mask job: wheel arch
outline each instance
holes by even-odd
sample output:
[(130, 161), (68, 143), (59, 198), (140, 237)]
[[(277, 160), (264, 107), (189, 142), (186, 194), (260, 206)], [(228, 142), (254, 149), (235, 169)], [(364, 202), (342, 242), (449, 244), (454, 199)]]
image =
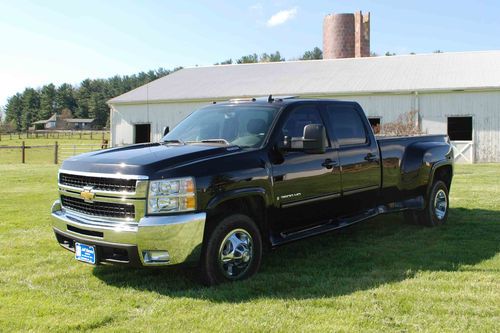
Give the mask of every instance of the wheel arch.
[(453, 163), (448, 160), (443, 160), (433, 165), (430, 171), (429, 180), (427, 187), (427, 194), (431, 190), (432, 186), (436, 181), (441, 180), (445, 183), (449, 191), (451, 187), (451, 183), (453, 176)]
[(268, 234), (268, 216), (267, 212), (269, 205), (269, 201), (266, 190), (262, 188), (248, 188), (246, 189), (238, 189), (222, 193), (211, 199), (207, 205), (207, 222), (205, 228), (205, 235), (208, 235), (222, 217), (232, 214), (242, 214), (247, 215), (254, 220), (261, 233), (263, 241), (267, 241), (269, 239)]

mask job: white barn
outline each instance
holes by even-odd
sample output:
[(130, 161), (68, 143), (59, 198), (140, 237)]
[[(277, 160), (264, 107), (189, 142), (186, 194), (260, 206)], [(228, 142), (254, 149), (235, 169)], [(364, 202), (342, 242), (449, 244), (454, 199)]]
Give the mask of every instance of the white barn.
[(457, 162), (500, 162), (500, 51), (485, 51), (360, 58), (231, 65), (186, 68), (114, 98), (108, 102), (111, 109), (111, 145), (118, 146), (140, 142), (161, 140), (165, 126), (172, 128), (194, 110), (210, 103), (235, 98), (274, 95), (293, 95), (308, 98), (316, 97), (358, 101), (373, 122), (385, 123), (395, 121), (399, 115), (413, 110), (417, 111), (421, 130), (429, 134), (448, 134), (454, 145)]

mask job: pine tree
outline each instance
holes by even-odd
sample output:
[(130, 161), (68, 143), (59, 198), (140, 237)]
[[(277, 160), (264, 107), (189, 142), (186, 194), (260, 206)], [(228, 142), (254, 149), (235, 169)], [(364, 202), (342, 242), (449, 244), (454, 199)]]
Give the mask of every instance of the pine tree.
[(38, 114), (38, 119), (47, 119), (51, 117), (57, 111), (56, 100), (56, 89), (53, 83), (43, 86), (40, 92), (40, 108)]
[(21, 130), (22, 126), (22, 122), (23, 106), (22, 94), (18, 93), (11, 97), (7, 100), (7, 104), (5, 108), (5, 121), (9, 123), (13, 123), (15, 127), (15, 130)]
[(40, 104), (40, 96), (37, 90), (30, 88), (26, 88), (22, 95), (22, 111), (21, 128), (19, 129), (25, 130), (29, 128), (35, 120), (40, 120), (39, 116)]

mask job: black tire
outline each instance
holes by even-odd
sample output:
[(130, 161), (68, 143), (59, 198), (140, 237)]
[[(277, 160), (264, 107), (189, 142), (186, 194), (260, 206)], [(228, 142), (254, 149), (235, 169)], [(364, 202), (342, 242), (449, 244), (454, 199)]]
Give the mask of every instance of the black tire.
[[(201, 257), (199, 266), (201, 282), (206, 285), (210, 286), (226, 282), (242, 280), (250, 277), (256, 273), (260, 267), (262, 256), (262, 241), (259, 229), (254, 221), (248, 216), (241, 214), (234, 214), (216, 221), (215, 227), (209, 232)], [(222, 260), (222, 256), (226, 256), (227, 263)], [(228, 259), (232, 254), (235, 259)], [(238, 245), (234, 249), (234, 243)]]
[(410, 211), (404, 213), (408, 221), (430, 227), (435, 227), (446, 223), (449, 211), (449, 193), (448, 188), (443, 181), (436, 181), (431, 188), (425, 209), (420, 211)]

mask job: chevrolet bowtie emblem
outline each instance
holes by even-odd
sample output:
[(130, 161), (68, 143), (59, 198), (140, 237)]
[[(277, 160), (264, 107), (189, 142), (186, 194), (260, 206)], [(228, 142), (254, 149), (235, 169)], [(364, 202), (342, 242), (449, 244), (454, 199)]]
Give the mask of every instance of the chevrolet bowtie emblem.
[(82, 192), (80, 194), (81, 198), (83, 198), (85, 202), (94, 202), (92, 201), (95, 197), (95, 193), (92, 192), (93, 188), (91, 187), (84, 187)]

